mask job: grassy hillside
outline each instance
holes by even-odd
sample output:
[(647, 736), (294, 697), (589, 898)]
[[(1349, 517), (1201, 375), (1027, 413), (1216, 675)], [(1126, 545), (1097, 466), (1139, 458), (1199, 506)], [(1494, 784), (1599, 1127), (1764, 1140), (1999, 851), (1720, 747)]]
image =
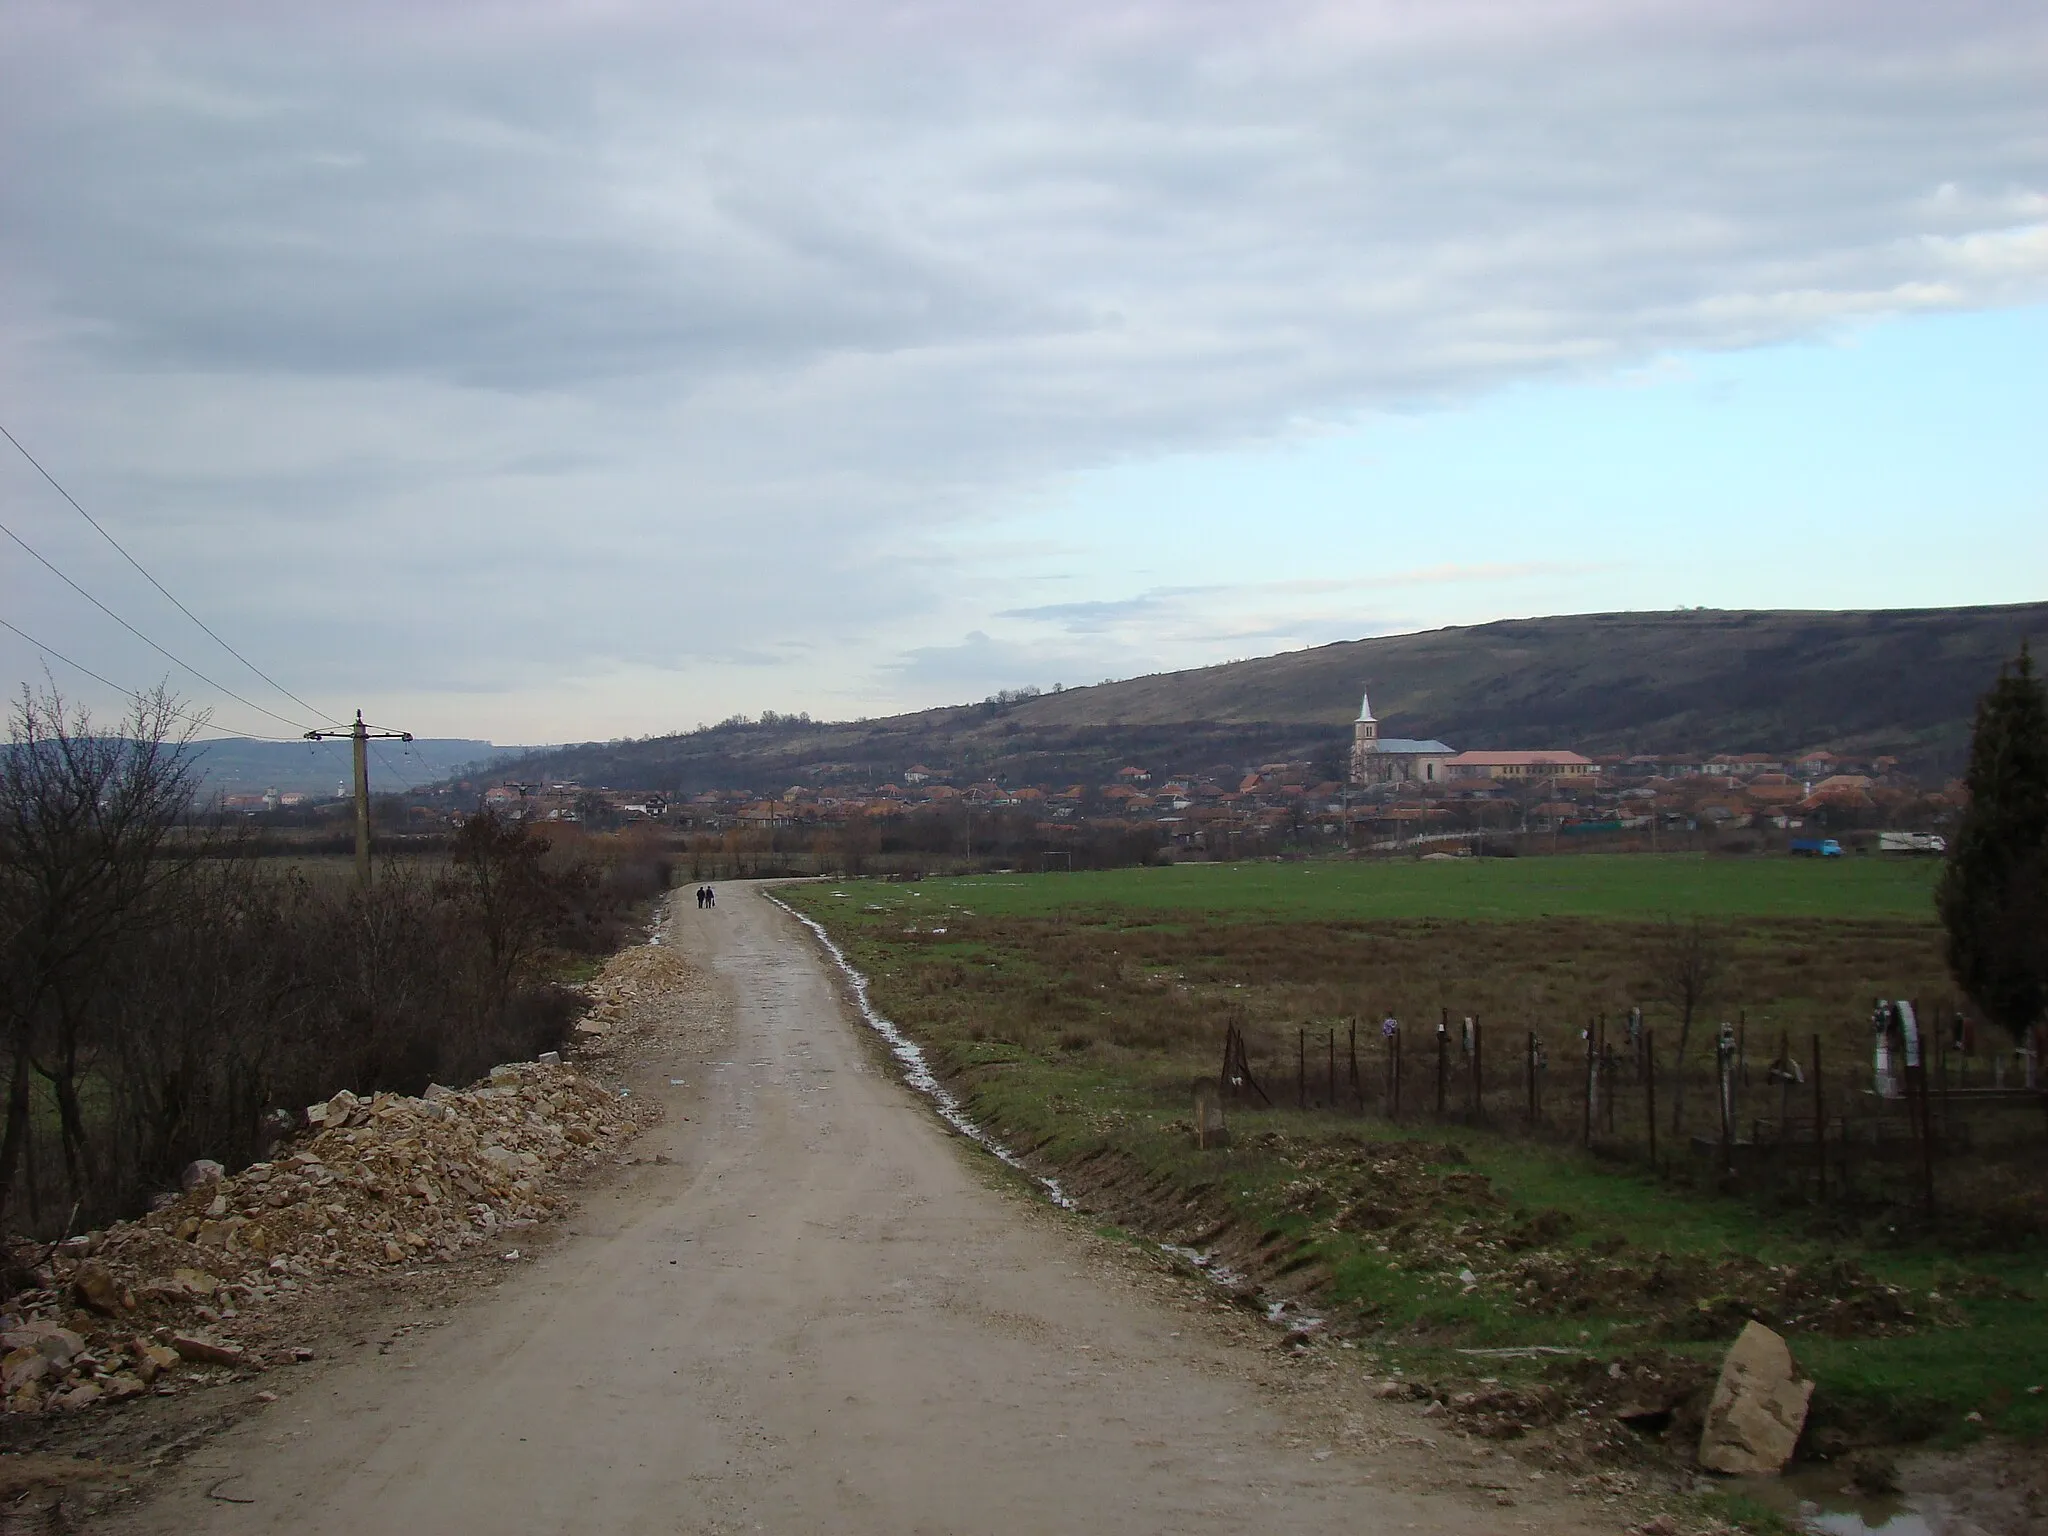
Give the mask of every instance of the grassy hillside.
[(1427, 733), (1466, 747), (1521, 745), (1603, 751), (1701, 747), (1768, 749), (1825, 745), (1898, 749), (1961, 741), (1973, 700), (2024, 637), (2048, 638), (2048, 603), (2008, 607), (1857, 612), (1701, 611), (1607, 614), (1519, 620), (1340, 643), (1261, 659), (1083, 689), (1028, 702), (1013, 717), (1027, 726), (1287, 720), (1341, 726), (1355, 715), (1358, 689), (1369, 685), (1388, 734)]
[(1361, 688), (1369, 687), (1386, 735), (1436, 735), (1458, 747), (1569, 747), (1584, 751), (1827, 749), (1892, 753), (1935, 773), (1960, 764), (1976, 699), (2025, 637), (2048, 644), (2048, 603), (2000, 607), (1853, 612), (1683, 611), (1527, 619), (1346, 642), (1270, 657), (1069, 690), (1008, 705), (966, 705), (873, 721), (828, 725), (785, 721), (556, 751), (527, 760), (520, 770), (645, 788), (776, 787), (793, 782), (885, 783), (919, 760), (977, 776), (1008, 775), (1013, 783), (1100, 779), (1126, 761), (1174, 772), (1287, 757), (1340, 763)]

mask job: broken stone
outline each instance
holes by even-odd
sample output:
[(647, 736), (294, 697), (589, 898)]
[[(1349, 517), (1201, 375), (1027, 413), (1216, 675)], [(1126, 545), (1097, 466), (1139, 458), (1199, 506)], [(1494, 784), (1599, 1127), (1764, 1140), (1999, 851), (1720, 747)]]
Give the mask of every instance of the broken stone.
[(173, 1271), (172, 1281), (175, 1286), (194, 1299), (211, 1300), (221, 1283), (208, 1272), (192, 1268), (182, 1267)]
[[(91, 1378), (103, 1403), (150, 1390), (173, 1395), (188, 1386), (177, 1364), (230, 1369), (260, 1363), (255, 1354), (215, 1336), (214, 1327), (263, 1331), (276, 1325), (265, 1317), (285, 1296), (333, 1276), (370, 1275), (392, 1265), (458, 1261), (468, 1253), (498, 1254), (509, 1231), (544, 1220), (559, 1208), (558, 1179), (607, 1155), (638, 1130), (647, 1111), (564, 1064), (506, 1064), (491, 1086), (434, 1087), (429, 1098), (338, 1094), (312, 1108), (313, 1131), (236, 1174), (194, 1167), (188, 1188), (159, 1212), (61, 1243), (28, 1290), (10, 1299), (0, 1333), (0, 1406), (14, 1412), (41, 1412)], [(164, 1321), (153, 1340), (110, 1335), (107, 1318), (132, 1316), (133, 1296)]]
[(561, 1064), (562, 1060), (560, 1053), (556, 1051), (547, 1051), (540, 1054), (537, 1058), (537, 1062), (542, 1065), (550, 1065), (557, 1066)]
[(32, 1321), (0, 1334), (0, 1347), (10, 1351), (26, 1348), (36, 1349), (60, 1366), (66, 1365), (85, 1348), (85, 1339), (80, 1333), (47, 1321)]
[(180, 1184), (183, 1191), (190, 1194), (218, 1183), (225, 1177), (226, 1170), (219, 1162), (208, 1159), (197, 1159), (187, 1164), (180, 1174)]
[(32, 1347), (23, 1347), (12, 1350), (0, 1361), (0, 1387), (10, 1397), (24, 1388), (40, 1382), (55, 1370), (62, 1370), (60, 1366), (40, 1350)]
[(163, 1373), (176, 1367), (182, 1358), (177, 1351), (165, 1345), (150, 1343), (139, 1343), (134, 1352), (136, 1358), (135, 1373), (145, 1383), (152, 1382)]
[(1803, 1427), (1814, 1384), (1799, 1377), (1789, 1349), (1781, 1336), (1754, 1320), (1747, 1324), (1726, 1355), (1706, 1416), (1699, 1449), (1699, 1462), (1708, 1469), (1732, 1475), (1776, 1475), (1789, 1461)]
[(97, 1382), (86, 1382), (56, 1396), (50, 1405), (62, 1411), (74, 1411), (88, 1407), (100, 1400), (104, 1394), (104, 1390)]
[[(124, 1309), (124, 1289), (105, 1266), (90, 1260), (79, 1265), (72, 1275), (72, 1293), (82, 1305), (103, 1315), (112, 1316)], [(134, 1298), (130, 1295), (125, 1298), (127, 1306), (132, 1307)]]
[(182, 1360), (193, 1363), (238, 1367), (246, 1363), (246, 1353), (238, 1346), (211, 1339), (199, 1334), (175, 1333), (171, 1340), (171, 1347)]

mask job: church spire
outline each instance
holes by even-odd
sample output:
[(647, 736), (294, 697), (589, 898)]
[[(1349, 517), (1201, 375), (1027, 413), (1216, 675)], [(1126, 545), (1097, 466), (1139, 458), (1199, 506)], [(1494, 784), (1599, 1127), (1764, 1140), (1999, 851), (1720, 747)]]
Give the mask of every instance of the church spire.
[(1361, 722), (1370, 722), (1374, 720), (1370, 707), (1369, 692), (1362, 694), (1360, 713), (1357, 718)]

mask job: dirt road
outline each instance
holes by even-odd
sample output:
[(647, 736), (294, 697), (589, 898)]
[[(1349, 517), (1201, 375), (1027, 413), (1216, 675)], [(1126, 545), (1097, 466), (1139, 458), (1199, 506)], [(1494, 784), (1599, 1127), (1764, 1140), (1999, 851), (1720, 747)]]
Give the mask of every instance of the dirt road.
[(592, 1194), (573, 1232), (448, 1322), (318, 1375), (191, 1457), (158, 1498), (119, 1522), (130, 1531), (591, 1533), (735, 1531), (873, 1533), (1618, 1530), (1618, 1518), (1582, 1525), (1568, 1506), (1495, 1508), (1482, 1495), (1393, 1491), (1425, 1452), (1313, 1434), (1244, 1369), (1252, 1350), (1118, 1270), (1080, 1225), (999, 1187), (877, 1061), (842, 1008), (825, 964), (804, 931), (755, 892), (730, 885), (712, 914), (678, 906), (669, 938), (725, 978), (733, 1020), (720, 1050), (648, 1062), (648, 1084), (671, 1097), (669, 1121), (639, 1147), (650, 1160)]

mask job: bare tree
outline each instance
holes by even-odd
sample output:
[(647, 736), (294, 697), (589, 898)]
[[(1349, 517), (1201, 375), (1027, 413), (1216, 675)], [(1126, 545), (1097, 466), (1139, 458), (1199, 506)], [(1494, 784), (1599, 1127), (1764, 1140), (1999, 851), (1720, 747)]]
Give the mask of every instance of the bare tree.
[(1683, 923), (1668, 915), (1651, 950), (1653, 991), (1679, 1013), (1679, 1028), (1674, 1060), (1674, 1079), (1671, 1098), (1673, 1134), (1682, 1133), (1684, 1109), (1685, 1063), (1691, 1029), (1699, 1012), (1714, 995), (1728, 960), (1722, 938), (1696, 917)]
[(181, 869), (190, 852), (168, 846), (192, 799), (193, 767), (188, 749), (194, 731), (165, 687), (141, 697), (113, 733), (96, 732), (86, 710), (68, 705), (54, 687), (38, 693), (25, 687), (13, 710), (6, 747), (0, 750), (0, 944), (4, 944), (4, 980), (0, 980), (0, 1022), (9, 1073), (4, 1132), (0, 1132), (0, 1225), (30, 1129), (33, 1074), (46, 1082), (57, 1109), (66, 1175), (76, 1200), (91, 1195), (102, 1179), (79, 1093), (91, 1015), (110, 952), (146, 918), (151, 896)]
[(878, 840), (873, 824), (864, 813), (856, 812), (850, 814), (838, 834), (838, 851), (844, 873), (850, 877), (858, 877), (865, 873), (867, 863), (878, 847)]
[(262, 1153), (281, 1109), (326, 1097), (337, 1087), (418, 1091), (436, 1076), (465, 1080), (494, 1063), (553, 1047), (574, 1016), (570, 998), (545, 982), (547, 953), (572, 942), (614, 943), (623, 911), (665, 885), (668, 867), (651, 847), (627, 880), (600, 880), (582, 860), (554, 868), (546, 841), (490, 816), (473, 819), (457, 838), (453, 865), (438, 881), (399, 866), (369, 890), (322, 891), (190, 817), (195, 766), (185, 716), (161, 690), (108, 730), (51, 691), (21, 695), (0, 748), (0, 1150), (0, 1232), (21, 1227), (52, 1235), (73, 1208), (89, 1223), (133, 1213), (195, 1155), (239, 1164)]
[(487, 962), (486, 997), (490, 1006), (500, 1005), (526, 975), (560, 904), (560, 895), (543, 866), (551, 843), (531, 830), (526, 823), (507, 820), (486, 807), (465, 820), (452, 841), (453, 871), (441, 884), (442, 893), (457, 898), (484, 944)]

